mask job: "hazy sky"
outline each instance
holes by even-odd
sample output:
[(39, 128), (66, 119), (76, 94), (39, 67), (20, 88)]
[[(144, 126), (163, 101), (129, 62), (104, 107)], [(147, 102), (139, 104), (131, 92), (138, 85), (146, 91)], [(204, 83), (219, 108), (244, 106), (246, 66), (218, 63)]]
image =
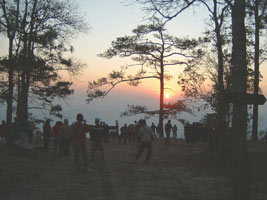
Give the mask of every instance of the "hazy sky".
[[(122, 0), (77, 0), (81, 8), (81, 12), (85, 14), (86, 19), (92, 28), (89, 34), (81, 34), (71, 41), (75, 49), (74, 56), (87, 65), (84, 69), (81, 76), (71, 79), (74, 83), (75, 94), (68, 100), (60, 101), (64, 107), (63, 115), (73, 121), (77, 113), (80, 112), (84, 114), (89, 123), (92, 123), (95, 117), (99, 117), (110, 124), (113, 124), (117, 118), (120, 124), (131, 121), (140, 117), (128, 118), (119, 118), (120, 113), (126, 109), (128, 104), (134, 104), (145, 105), (152, 109), (158, 108), (159, 83), (156, 81), (146, 81), (137, 88), (129, 87), (126, 83), (113, 90), (105, 99), (95, 101), (87, 105), (85, 101), (88, 81), (94, 80), (105, 75), (114, 69), (119, 69), (120, 66), (127, 63), (127, 60), (118, 58), (107, 60), (96, 56), (110, 47), (111, 41), (117, 37), (131, 34), (131, 30), (135, 28), (138, 24), (144, 23), (143, 18), (145, 14), (141, 9), (136, 6), (126, 6), (122, 4)], [(191, 10), (178, 17), (167, 26), (168, 30), (171, 35), (197, 37), (205, 30), (205, 21), (207, 12), (203, 8)], [(177, 77), (182, 68), (177, 67), (171, 70), (174, 77), (173, 81), (167, 82), (167, 86), (173, 89), (170, 91), (171, 99), (177, 99), (181, 98), (180, 88), (177, 84)], [(261, 129), (267, 129), (267, 103), (263, 106), (260, 106), (260, 115), (259, 124)], [(267, 80), (265, 76), (261, 84), (265, 96), (267, 97)], [(262, 75), (267, 75), (266, 64), (262, 68)], [(6, 49), (5, 42), (0, 41), (1, 49)], [(2, 111), (0, 116), (1, 120), (5, 118), (5, 113)], [(42, 119), (43, 113), (35, 113)], [(152, 121), (158, 121), (154, 117)], [(196, 117), (191, 119), (196, 120)]]
[[(79, 86), (79, 91), (77, 91), (73, 102), (79, 102), (76, 106), (72, 105), (71, 109), (77, 110), (77, 107), (82, 107), (81, 110), (87, 109), (88, 117), (98, 115), (105, 120), (112, 124), (117, 117), (121, 122), (133, 120), (132, 118), (126, 119), (119, 118), (119, 114), (127, 108), (127, 104), (132, 105), (132, 104), (145, 105), (152, 109), (157, 109), (159, 104), (159, 81), (146, 81), (137, 88), (130, 87), (126, 84), (123, 84), (111, 92), (105, 99), (93, 102), (89, 104), (85, 104), (84, 99), (88, 80), (93, 80), (105, 75), (113, 69), (119, 69), (121, 65), (127, 64), (130, 60), (117, 58), (109, 60), (97, 57), (97, 54), (101, 53), (110, 47), (111, 41), (119, 36), (130, 35), (132, 30), (139, 24), (145, 23), (144, 18), (145, 14), (141, 9), (136, 6), (125, 6), (121, 0), (103, 0), (99, 1), (95, 0), (91, 1), (81, 0), (79, 2), (83, 11), (86, 13), (86, 17), (92, 28), (91, 32), (87, 35), (81, 35), (73, 42), (75, 49), (75, 56), (85, 63), (87, 63), (87, 67), (84, 71), (84, 75), (79, 77), (78, 81), (75, 81), (75, 85)], [(190, 13), (185, 14), (168, 24), (168, 30), (171, 35), (198, 37), (204, 30), (203, 22), (204, 16), (196, 16), (191, 9)], [(177, 77), (182, 68), (176, 67), (167, 70), (172, 72), (174, 79), (166, 83), (166, 87), (173, 89), (167, 92), (171, 95), (170, 99), (174, 99), (181, 98), (180, 89), (177, 84)], [(154, 118), (155, 122), (158, 119)], [(141, 116), (137, 116), (136, 119)]]

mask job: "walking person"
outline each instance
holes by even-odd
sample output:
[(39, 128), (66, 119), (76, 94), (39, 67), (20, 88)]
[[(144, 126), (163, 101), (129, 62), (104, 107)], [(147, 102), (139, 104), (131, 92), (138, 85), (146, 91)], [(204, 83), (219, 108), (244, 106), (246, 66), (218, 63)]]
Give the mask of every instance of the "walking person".
[(170, 143), (170, 135), (172, 127), (171, 122), (171, 120), (168, 120), (167, 124), (165, 124), (165, 130), (166, 136), (165, 145), (171, 144)]
[(147, 153), (145, 161), (146, 163), (150, 160), (152, 153), (152, 148), (153, 132), (152, 128), (146, 125), (146, 120), (141, 120), (140, 122), (140, 126), (138, 130), (138, 135), (140, 143), (138, 151), (136, 155), (136, 163), (141, 156), (144, 150), (147, 149)]
[(48, 150), (50, 143), (52, 133), (52, 129), (50, 123), (50, 119), (47, 119), (43, 127), (43, 131), (44, 145), (44, 149), (47, 150)]
[(95, 153), (99, 150), (101, 152), (102, 160), (105, 161), (104, 156), (104, 151), (102, 142), (105, 132), (105, 128), (100, 124), (100, 120), (101, 119), (97, 118), (95, 120), (95, 126), (90, 126), (90, 138), (92, 146), (92, 151), (91, 158), (90, 162), (94, 161)]
[(73, 146), (75, 158), (75, 163), (76, 171), (79, 171), (80, 169), (80, 164), (79, 160), (80, 154), (82, 154), (84, 161), (84, 168), (86, 172), (88, 169), (88, 159), (86, 143), (86, 132), (89, 132), (89, 125), (83, 123), (83, 115), (79, 113), (78, 115), (77, 113), (77, 122), (76, 122), (71, 126), (73, 134), (74, 141), (73, 142)]

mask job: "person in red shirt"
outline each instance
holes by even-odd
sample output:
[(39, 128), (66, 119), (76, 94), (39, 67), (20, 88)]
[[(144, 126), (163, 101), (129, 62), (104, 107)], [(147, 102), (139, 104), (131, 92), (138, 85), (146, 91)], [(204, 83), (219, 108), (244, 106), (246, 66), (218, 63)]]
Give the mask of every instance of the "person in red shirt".
[(62, 148), (61, 139), (60, 132), (61, 126), (64, 124), (60, 121), (57, 121), (55, 125), (52, 128), (52, 140), (54, 143), (54, 148), (52, 154), (55, 155), (58, 147), (59, 147), (59, 154), (62, 154)]
[(72, 125), (73, 137), (74, 141), (73, 142), (73, 146), (75, 157), (75, 162), (76, 170), (78, 171), (80, 170), (80, 166), (79, 159), (81, 153), (84, 159), (84, 165), (86, 172), (88, 168), (88, 157), (86, 143), (86, 132), (89, 132), (89, 125), (83, 123), (83, 115), (79, 113), (78, 115), (77, 113), (77, 122), (76, 122)]

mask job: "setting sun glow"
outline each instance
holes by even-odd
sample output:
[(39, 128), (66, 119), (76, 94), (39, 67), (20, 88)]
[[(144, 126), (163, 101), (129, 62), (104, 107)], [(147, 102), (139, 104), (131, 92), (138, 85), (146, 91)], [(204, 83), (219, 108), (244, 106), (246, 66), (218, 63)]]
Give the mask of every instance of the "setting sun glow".
[(165, 96), (166, 99), (170, 98), (170, 94), (168, 93), (166, 93)]

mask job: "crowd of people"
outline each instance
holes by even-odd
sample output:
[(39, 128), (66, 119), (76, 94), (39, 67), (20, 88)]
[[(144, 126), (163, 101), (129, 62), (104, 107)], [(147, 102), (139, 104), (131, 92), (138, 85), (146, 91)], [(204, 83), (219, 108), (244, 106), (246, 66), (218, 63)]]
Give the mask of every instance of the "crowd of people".
[[(130, 143), (136, 143), (140, 145), (136, 154), (136, 160), (137, 162), (146, 148), (147, 154), (145, 162), (148, 162), (152, 154), (152, 141), (156, 138), (160, 138), (160, 128), (153, 123), (149, 126), (143, 118), (129, 125), (125, 124), (119, 129), (118, 121), (115, 126), (110, 126), (98, 118), (95, 118), (95, 125), (88, 125), (82, 114), (77, 114), (76, 121), (70, 125), (67, 119), (63, 121), (58, 121), (51, 127), (51, 120), (47, 119), (44, 123), (42, 133), (36, 132), (34, 135), (35, 125), (26, 121), (19, 122), (19, 120), (15, 118), (14, 122), (12, 125), (12, 137), (15, 143), (20, 144), (16, 141), (32, 143), (38, 135), (40, 146), (47, 151), (51, 149), (52, 155), (60, 155), (69, 156), (71, 151), (73, 152), (76, 170), (80, 171), (80, 157), (83, 157), (84, 169), (87, 169), (88, 163), (94, 161), (96, 152), (99, 151), (101, 154), (101, 159), (105, 162), (103, 143), (109, 142), (111, 136), (116, 136), (119, 145)], [(195, 123), (185, 125), (184, 130), (185, 138), (186, 142), (194, 144), (197, 140), (201, 140), (205, 141), (206, 139), (204, 128), (201, 124)], [(173, 139), (177, 139), (177, 135), (178, 129), (176, 125), (172, 125), (170, 120), (163, 126), (165, 133), (165, 145), (169, 145), (171, 141), (171, 134)], [(1, 140), (3, 141), (6, 136), (6, 124), (3, 120), (0, 129)], [(91, 151), (90, 160), (88, 159), (87, 146), (87, 138), (90, 138), (91, 145)]]

